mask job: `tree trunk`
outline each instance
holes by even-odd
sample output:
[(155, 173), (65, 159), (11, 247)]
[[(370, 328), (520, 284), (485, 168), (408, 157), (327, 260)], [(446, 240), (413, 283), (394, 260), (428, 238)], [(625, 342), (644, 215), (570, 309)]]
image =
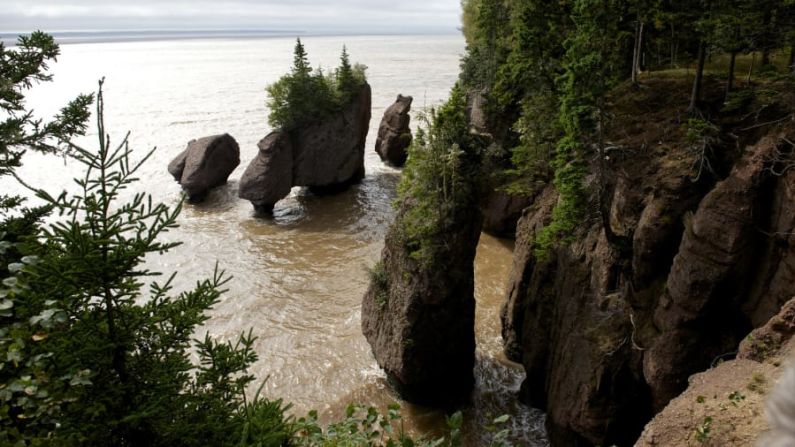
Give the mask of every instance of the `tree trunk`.
[(731, 52), (730, 62), (726, 90), (726, 95), (725, 99), (728, 100), (729, 93), (733, 90), (735, 76), (735, 72), (737, 52)]
[(699, 43), (698, 54), (698, 64), (696, 71), (690, 103), (688, 108), (688, 112), (695, 112), (698, 108), (698, 103), (701, 96), (703, 73), (706, 60), (706, 54), (705, 43), (702, 39)]
[(636, 23), (634, 44), (632, 64), (631, 75), (631, 81), (633, 84), (637, 83), (638, 73), (638, 64), (640, 47), (640, 43), (641, 25), (639, 19)]
[(645, 27), (643, 21), (640, 24), (640, 29), (638, 43), (638, 51), (637, 58), (638, 60), (636, 66), (638, 75), (642, 72), (642, 70), (645, 65), (645, 54), (643, 50), (643, 45), (644, 31)]
[(789, 70), (792, 75), (795, 75), (795, 43), (793, 43), (790, 53), (788, 67)]
[(675, 28), (673, 23), (671, 23), (671, 47), (670, 66), (672, 69), (676, 67), (676, 48), (677, 42), (676, 37)]
[(752, 75), (755, 63), (755, 62), (756, 52), (752, 53), (752, 60), (749, 69), (747, 77), (747, 85), (750, 86), (751, 84)]

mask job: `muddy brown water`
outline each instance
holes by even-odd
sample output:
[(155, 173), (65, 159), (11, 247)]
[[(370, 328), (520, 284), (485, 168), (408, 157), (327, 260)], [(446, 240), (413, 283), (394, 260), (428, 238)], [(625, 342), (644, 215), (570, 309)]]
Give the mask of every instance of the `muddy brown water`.
[[(256, 152), (256, 142), (268, 133), (264, 87), (290, 68), (293, 38), (225, 39), (99, 43), (64, 45), (59, 62), (54, 66), (55, 82), (33, 89), (28, 101), (43, 117), (53, 113), (77, 93), (94, 91), (97, 79), (106, 76), (106, 124), (115, 142), (130, 129), (132, 147), (140, 151), (156, 146), (158, 150), (143, 170), (137, 190), (146, 190), (157, 200), (176, 206), (181, 192), (165, 170), (167, 164), (192, 138), (227, 132), (240, 142), (242, 163), (226, 185), (212, 192), (204, 205), (186, 206), (179, 220), (181, 226), (164, 237), (185, 242), (167, 254), (147, 259), (148, 266), (165, 273), (179, 271), (175, 289), (184, 289), (211, 274), (216, 263), (234, 277), (204, 330), (219, 338), (233, 339), (250, 328), (257, 337), (255, 348), (260, 358), (251, 371), (259, 378), (252, 391), (267, 378), (263, 391), (268, 397), (280, 397), (292, 403), (296, 416), (316, 408), (326, 422), (341, 417), (350, 401), (384, 407), (397, 399), (389, 390), (360, 330), (360, 303), (368, 283), (366, 269), (378, 260), (387, 228), (395, 216), (392, 206), (401, 172), (383, 165), (373, 150), (378, 125), (383, 112), (399, 93), (414, 95), (414, 125), (417, 112), (443, 102), (458, 75), (463, 39), (459, 36), (304, 37), (311, 61), (334, 67), (344, 42), (352, 59), (368, 65), (369, 80), (373, 88), (373, 118), (368, 139), (365, 180), (344, 192), (320, 197), (298, 188), (275, 208), (273, 218), (256, 217), (250, 204), (237, 198), (237, 180)], [(476, 258), (477, 340), (476, 388), (470, 406), (465, 409), (465, 444), (482, 446), (490, 436), (485, 427), (495, 417), (508, 413), (516, 439), (527, 445), (545, 445), (542, 413), (520, 406), (514, 398), (523, 377), (521, 368), (507, 361), (501, 353), (499, 313), (511, 264), (513, 243), (483, 235)], [(28, 181), (53, 191), (73, 187), (69, 180), (81, 171), (69, 160), (31, 155), (20, 172)], [(434, 437), (444, 429), (444, 415), (434, 410), (404, 404), (405, 425), (412, 433)], [(94, 148), (96, 135), (88, 135), (81, 143)], [(2, 178), (0, 188), (13, 191), (17, 187)]]

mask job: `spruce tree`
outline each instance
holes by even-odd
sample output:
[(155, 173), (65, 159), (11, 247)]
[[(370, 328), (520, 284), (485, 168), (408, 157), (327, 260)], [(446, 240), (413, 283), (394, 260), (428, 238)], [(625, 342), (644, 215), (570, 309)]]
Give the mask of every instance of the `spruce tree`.
[[(47, 433), (64, 395), (48, 388), (50, 384), (45, 376), (36, 373), (50, 362), (47, 351), (29, 355), (39, 338), (31, 329), (27, 318), (37, 314), (30, 314), (31, 306), (16, 296), (26, 289), (21, 277), (24, 269), (36, 261), (42, 246), (37, 236), (42, 219), (51, 211), (48, 206), (25, 207), (25, 199), (0, 192), (0, 445), (25, 442)], [(84, 133), (89, 112), (88, 108), (93, 99), (91, 95), (81, 95), (72, 101), (52, 120), (47, 122), (34, 116), (25, 103), (25, 92), (40, 82), (50, 81), (53, 77), (48, 71), (49, 63), (56, 60), (61, 51), (52, 36), (37, 31), (28, 36), (19, 36), (16, 49), (8, 49), (0, 42), (0, 107), (3, 117), (0, 123), (0, 176), (14, 175), (15, 169), (21, 165), (25, 152), (29, 150), (46, 153), (64, 153), (68, 148), (68, 139)]]
[(308, 77), (311, 73), (311, 66), (308, 59), (308, 55), (300, 38), (297, 38), (294, 48), (294, 53), (292, 73), (297, 77)]
[(337, 87), (342, 97), (343, 102), (347, 102), (353, 94), (357, 84), (354, 76), (353, 69), (350, 63), (349, 55), (346, 46), (343, 47), (340, 59), (340, 65), (336, 72), (336, 77)]
[[(55, 194), (34, 188), (37, 197), (59, 213), (57, 220), (40, 231), (41, 246), (18, 266), (8, 267), (17, 273), (13, 281), (4, 281), (3, 297), (13, 305), (4, 320), (6, 331), (0, 344), (15, 355), (6, 357), (2, 374), (5, 392), (0, 397), (7, 401), (18, 388), (21, 395), (39, 400), (36, 408), (19, 399), (12, 401), (10, 428), (3, 432), (7, 439), (54, 445), (175, 446), (236, 445), (247, 422), (243, 410), (245, 388), (254, 378), (245, 371), (257, 357), (252, 348), (254, 337), (244, 333), (234, 344), (211, 339), (193, 340), (195, 330), (209, 318), (207, 313), (219, 299), (228, 278), (217, 269), (212, 278), (198, 282), (194, 289), (175, 294), (173, 288), (174, 274), (159, 283), (153, 279), (161, 274), (148, 270), (143, 260), (177, 247), (178, 243), (161, 241), (162, 234), (176, 227), (180, 207), (170, 208), (139, 192), (124, 200), (122, 195), (137, 179), (139, 169), (152, 152), (135, 161), (126, 137), (113, 148), (105, 129), (101, 83), (97, 101), (98, 150), (90, 150), (70, 144), (73, 159), (85, 167), (85, 177), (75, 180), (81, 191), (73, 195)], [(259, 422), (288, 437), (282, 413), (277, 410), (267, 422)], [(190, 361), (193, 352), (198, 356), (199, 364)]]

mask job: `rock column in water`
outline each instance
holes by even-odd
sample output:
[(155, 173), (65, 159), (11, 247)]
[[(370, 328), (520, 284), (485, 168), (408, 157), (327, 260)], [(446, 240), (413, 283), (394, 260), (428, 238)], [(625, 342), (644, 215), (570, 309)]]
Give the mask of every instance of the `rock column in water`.
[(406, 96), (398, 95), (396, 102), (385, 111), (383, 118), (379, 127), (378, 136), (376, 143), (375, 150), (383, 160), (397, 167), (403, 166), (408, 156), (407, 150), (410, 145), (412, 140), (412, 136), (410, 128), (410, 117), (409, 113), (413, 99), (411, 96)]
[(191, 202), (199, 202), (203, 200), (210, 189), (225, 184), (229, 176), (240, 163), (238, 142), (228, 134), (219, 135), (206, 137), (190, 141), (186, 149), (175, 158), (168, 166), (168, 171), (180, 184), (186, 192)]
[(372, 273), (371, 283), (362, 303), (362, 328), (378, 364), (384, 369), (393, 388), (407, 401), (430, 406), (448, 408), (464, 402), (468, 399), (474, 384), (475, 341), (474, 324), (475, 311), (473, 262), (481, 228), (479, 216), (461, 220), (454, 230), (445, 234), (444, 249), (429, 266), (412, 254), (412, 248), (406, 243), (402, 219), (411, 203), (404, 203), (403, 208), (387, 234), (381, 260)]
[(364, 177), (364, 151), (371, 113), (371, 90), (369, 85), (365, 84), (344, 110), (321, 120), (289, 130), (276, 130), (258, 143), (259, 153), (246, 169), (240, 182), (239, 197), (251, 201), (258, 211), (271, 211), (276, 202), (287, 196), (292, 186), (305, 186), (320, 190), (334, 190), (358, 181)]

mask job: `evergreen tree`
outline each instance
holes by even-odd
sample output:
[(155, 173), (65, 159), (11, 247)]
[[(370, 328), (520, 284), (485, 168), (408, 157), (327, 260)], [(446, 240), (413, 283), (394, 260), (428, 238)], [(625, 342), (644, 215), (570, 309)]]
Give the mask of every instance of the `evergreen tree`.
[(349, 58), (346, 46), (343, 47), (340, 59), (340, 66), (336, 73), (336, 79), (339, 90), (343, 96), (344, 103), (353, 93), (357, 85)]
[(347, 50), (344, 46), (341, 58), (341, 66), (328, 76), (320, 68), (313, 72), (305, 48), (298, 38), (294, 50), (294, 62), (291, 72), (265, 88), (268, 94), (269, 122), (272, 127), (291, 130), (298, 126), (320, 119), (339, 110), (348, 103), (360, 86), (366, 84), (365, 67), (361, 65), (351, 66)]
[(309, 77), (312, 70), (308, 59), (308, 55), (303, 44), (299, 38), (297, 38), (294, 48), (294, 54), (292, 72), (294, 77)]
[[(237, 445), (247, 418), (242, 412), (245, 387), (254, 378), (245, 371), (256, 358), (251, 334), (243, 334), (235, 344), (219, 342), (207, 336), (201, 341), (193, 342), (194, 330), (208, 319), (207, 311), (218, 301), (227, 278), (217, 270), (211, 279), (199, 282), (195, 289), (172, 296), (173, 276), (145, 287), (144, 280), (160, 275), (142, 266), (145, 257), (172, 249), (178, 244), (159, 241), (162, 234), (175, 227), (180, 208), (170, 209), (140, 192), (124, 203), (119, 195), (136, 181), (137, 171), (153, 152), (134, 162), (125, 137), (114, 149), (105, 133), (101, 84), (97, 100), (98, 151), (92, 151), (70, 144), (73, 158), (86, 167), (85, 177), (76, 180), (82, 191), (75, 195), (53, 195), (36, 188), (36, 195), (60, 214), (58, 219), (40, 232), (41, 245), (20, 264), (7, 267), (16, 276), (3, 282), (2, 297), (6, 305), (0, 351), (8, 353), (3, 362), (0, 398), (5, 403), (3, 442), (17, 441), (53, 445), (176, 446)], [(264, 423), (282, 436), (282, 442), (289, 436), (281, 411)], [(199, 356), (198, 366), (190, 360), (192, 351)], [(258, 407), (274, 407), (273, 403), (262, 400)]]
[[(41, 220), (51, 211), (47, 206), (26, 208), (21, 197), (0, 193), (0, 312), (0, 445), (30, 439), (29, 433), (46, 433), (63, 395), (46, 391), (47, 379), (35, 373), (49, 361), (46, 353), (29, 356), (27, 348), (37, 340), (26, 319), (15, 319), (23, 305), (14, 296), (25, 288), (19, 277), (23, 269), (36, 260), (35, 255), (42, 249), (37, 237)], [(13, 175), (15, 168), (20, 166), (25, 151), (30, 150), (47, 153), (66, 152), (69, 138), (85, 133), (88, 108), (94, 98), (90, 95), (81, 95), (67, 105), (52, 121), (46, 122), (35, 117), (25, 104), (25, 92), (38, 83), (52, 80), (52, 75), (48, 71), (49, 62), (55, 61), (61, 51), (52, 36), (37, 31), (28, 36), (19, 36), (16, 49), (8, 49), (0, 42), (0, 107), (3, 117), (0, 123), (0, 176)]]
[(716, 12), (711, 16), (710, 33), (710, 42), (717, 48), (727, 52), (730, 56), (727, 79), (726, 90), (727, 98), (734, 86), (736, 59), (738, 54), (753, 49), (753, 31), (756, 21), (759, 17), (751, 4), (746, 0), (721, 0), (715, 6)]
[[(622, 4), (617, 0), (575, 0), (571, 16), (575, 27), (566, 43), (567, 48), (564, 63), (565, 72), (561, 79), (560, 122), (563, 134), (557, 145), (553, 167), (555, 171), (554, 184), (561, 197), (553, 212), (552, 222), (540, 234), (537, 241), (537, 253), (542, 257), (557, 241), (569, 239), (586, 215), (587, 201), (584, 181), (587, 171), (588, 149), (593, 142), (597, 143), (598, 158), (604, 159), (602, 140), (594, 137), (597, 131), (601, 133), (605, 125), (603, 117), (604, 97), (622, 77), (622, 56), (620, 51), (622, 35), (617, 18), (621, 16)], [(600, 178), (600, 209), (608, 238), (611, 243), (620, 244), (610, 227), (607, 212), (609, 204), (604, 196), (606, 179), (602, 168)]]

